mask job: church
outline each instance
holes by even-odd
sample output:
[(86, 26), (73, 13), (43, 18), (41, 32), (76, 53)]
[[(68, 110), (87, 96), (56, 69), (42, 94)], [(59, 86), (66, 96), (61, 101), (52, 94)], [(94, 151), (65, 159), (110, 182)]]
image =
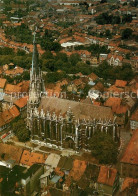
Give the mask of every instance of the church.
[(79, 102), (72, 101), (55, 97), (49, 97), (46, 95), (44, 82), (43, 80), (42, 73), (39, 67), (39, 56), (36, 43), (35, 38), (33, 44), (34, 46), (32, 60), (32, 68), (30, 72), (30, 82), (29, 97), (27, 105), (27, 126), (31, 133), (31, 139), (34, 140), (42, 141), (49, 144), (55, 145), (61, 149), (66, 148), (72, 149), (76, 151), (83, 150), (89, 150), (89, 141), (97, 131), (99, 133), (104, 132), (111, 135), (114, 141), (118, 141), (119, 135), (117, 125), (110, 107), (97, 106), (90, 104)]

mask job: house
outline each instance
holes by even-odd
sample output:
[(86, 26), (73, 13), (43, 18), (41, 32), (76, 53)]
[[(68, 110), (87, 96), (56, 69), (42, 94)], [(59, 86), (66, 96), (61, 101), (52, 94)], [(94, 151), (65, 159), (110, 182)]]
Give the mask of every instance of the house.
[(115, 66), (121, 66), (121, 64), (122, 66), (123, 56), (116, 55), (108, 54), (107, 60), (110, 65)]
[(76, 93), (77, 92), (77, 88), (75, 84), (69, 84), (67, 87), (67, 91), (70, 92), (75, 92)]
[(137, 192), (138, 188), (137, 190), (138, 184), (138, 179), (135, 179), (127, 177), (124, 179), (123, 180), (121, 185), (121, 189), (119, 195), (120, 196), (133, 195), (131, 194), (136, 195), (138, 195), (137, 193), (138, 191)]
[(24, 70), (23, 68), (19, 67), (16, 66), (14, 69), (7, 70), (3, 73), (8, 76), (15, 77), (15, 76), (23, 74)]
[(20, 115), (20, 113), (16, 107), (17, 106), (12, 106), (10, 109), (6, 110), (1, 113), (0, 114), (0, 130), (2, 130), (6, 128), (6, 127), (10, 125), (11, 121)]
[(20, 179), (17, 183), (17, 193), (20, 194), (22, 193), (24, 196), (29, 196), (33, 194), (33, 192), (38, 191), (39, 191), (40, 185), (40, 177), (44, 172), (44, 166), (40, 164), (34, 164), (28, 169), (27, 169), (20, 175)]
[(99, 61), (100, 63), (106, 60), (108, 55), (109, 54), (100, 54), (99, 57)]
[(49, 184), (50, 179), (53, 177), (54, 169), (53, 168), (49, 168), (49, 169), (45, 171), (45, 173), (40, 176), (40, 187), (43, 189), (45, 189)]
[(91, 60), (91, 64), (96, 66), (98, 64), (98, 60), (97, 57), (92, 57)]
[(77, 183), (79, 189), (83, 190), (92, 189), (90, 188), (94, 189), (95, 188), (96, 190), (96, 183), (99, 175), (100, 167), (99, 165), (95, 165), (95, 164), (88, 163), (85, 171), (81, 178)]
[(119, 186), (119, 175), (116, 169), (105, 166), (101, 166), (100, 169), (99, 175), (97, 181), (97, 190), (105, 195), (110, 195), (110, 196), (114, 195), (117, 190), (118, 190)]
[(88, 96), (93, 100), (97, 100), (95, 99), (99, 98), (100, 94), (100, 91), (91, 89), (88, 91)]
[(130, 119), (130, 127), (133, 132), (135, 130), (138, 129), (138, 107), (132, 115)]
[(0, 78), (0, 93), (3, 93), (4, 91), (4, 89), (6, 85), (7, 80), (3, 78)]
[(4, 94), (9, 94), (13, 96), (17, 96), (18, 95), (19, 96), (20, 91), (21, 93), (21, 87), (20, 87), (17, 85), (7, 84), (4, 91), (6, 93)]
[(121, 80), (116, 80), (115, 82), (115, 86), (118, 88), (124, 89), (126, 87), (127, 83), (127, 81)]
[(50, 184), (51, 185), (58, 188), (62, 188), (62, 185), (65, 179), (65, 175), (63, 171), (59, 170), (61, 169), (57, 167), (56, 169), (55, 167), (54, 174), (52, 177), (49, 182)]
[(94, 82), (95, 81), (99, 79), (99, 78), (96, 74), (92, 72), (90, 75), (88, 75), (89, 80)]
[(24, 97), (26, 94), (27, 93), (29, 92), (29, 87), (30, 81), (23, 81), (17, 84), (17, 87), (18, 85), (21, 89), (21, 92), (24, 93)]
[(123, 128), (127, 121), (128, 117), (128, 108), (126, 104), (122, 104), (122, 99), (118, 97), (110, 97), (105, 101), (104, 106), (109, 107), (113, 108), (112, 109), (112, 111), (117, 118), (118, 119), (116, 119), (119, 126)]
[(138, 129), (136, 129), (133, 134), (131, 139), (130, 140), (122, 157), (120, 161), (120, 177), (123, 178), (129, 177), (132, 178), (138, 178), (138, 155), (137, 157), (138, 147), (137, 143), (138, 139)]
[(60, 159), (60, 160), (57, 166), (59, 168), (66, 174), (64, 175), (68, 175), (73, 166), (73, 159), (70, 157), (62, 156)]
[(41, 164), (39, 163), (44, 164), (47, 157), (47, 155), (44, 155), (40, 153), (33, 152), (27, 151), (29, 150), (24, 150), (21, 157), (20, 162), (21, 165), (32, 166), (32, 165), (37, 163), (39, 164)]
[(68, 177), (66, 179), (64, 184), (63, 185), (63, 190), (65, 191), (70, 189), (71, 182), (72, 180), (76, 182), (78, 182), (80, 180), (86, 169), (87, 165), (86, 161), (79, 160), (75, 159), (73, 162), (73, 167), (69, 173)]
[(19, 99), (14, 102), (14, 104), (18, 107), (19, 111), (22, 111), (26, 109), (28, 97), (23, 97)]
[(134, 71), (137, 72), (138, 72), (138, 57), (137, 56), (133, 56), (130, 61), (131, 64)]

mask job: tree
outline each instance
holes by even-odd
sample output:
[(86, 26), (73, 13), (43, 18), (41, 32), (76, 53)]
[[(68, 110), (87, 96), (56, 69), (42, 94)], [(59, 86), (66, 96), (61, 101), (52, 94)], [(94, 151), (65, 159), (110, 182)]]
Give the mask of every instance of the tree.
[(12, 128), (14, 133), (17, 137), (19, 141), (24, 142), (28, 141), (30, 138), (30, 133), (28, 129), (27, 130), (26, 125), (23, 119), (18, 119), (16, 122), (16, 119), (14, 123), (13, 121)]
[(122, 33), (122, 39), (130, 39), (132, 36), (132, 31), (133, 33), (132, 29), (128, 28), (126, 28)]
[(74, 55), (73, 53), (70, 57), (70, 59), (69, 59), (72, 65), (73, 66), (74, 66), (80, 61), (81, 61), (80, 55), (76, 53)]
[(98, 159), (100, 164), (115, 164), (117, 162), (118, 150), (118, 145), (114, 142), (112, 137), (108, 134), (101, 132), (100, 131), (100, 135), (98, 131), (96, 131), (96, 132), (90, 140), (89, 142), (90, 148), (92, 155), (93, 156), (97, 159)]

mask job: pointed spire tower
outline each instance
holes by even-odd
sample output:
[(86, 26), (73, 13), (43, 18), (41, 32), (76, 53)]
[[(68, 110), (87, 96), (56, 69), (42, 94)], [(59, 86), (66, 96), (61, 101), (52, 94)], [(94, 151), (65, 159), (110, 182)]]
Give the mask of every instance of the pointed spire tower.
[(37, 48), (36, 39), (36, 31), (34, 34), (33, 47), (32, 64), (32, 68), (30, 72), (30, 84), (29, 93), (29, 97), (27, 105), (27, 125), (30, 130), (31, 130), (31, 124), (33, 116), (34, 111), (38, 108), (41, 101), (41, 98), (42, 92), (46, 91), (45, 90), (44, 85), (44, 81), (42, 77), (42, 73), (39, 67), (39, 56)]
[(34, 32), (33, 48), (32, 65), (32, 75), (35, 74), (37, 75), (39, 72), (39, 56), (37, 48), (36, 37), (36, 32)]

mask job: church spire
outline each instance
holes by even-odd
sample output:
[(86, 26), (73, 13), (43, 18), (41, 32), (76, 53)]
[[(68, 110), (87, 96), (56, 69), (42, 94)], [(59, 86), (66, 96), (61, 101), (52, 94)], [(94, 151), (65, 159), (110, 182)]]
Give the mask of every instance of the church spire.
[(36, 32), (34, 32), (33, 48), (32, 63), (32, 76), (34, 73), (38, 74), (39, 72), (39, 66), (38, 68), (39, 60), (39, 56), (37, 48), (36, 37)]

